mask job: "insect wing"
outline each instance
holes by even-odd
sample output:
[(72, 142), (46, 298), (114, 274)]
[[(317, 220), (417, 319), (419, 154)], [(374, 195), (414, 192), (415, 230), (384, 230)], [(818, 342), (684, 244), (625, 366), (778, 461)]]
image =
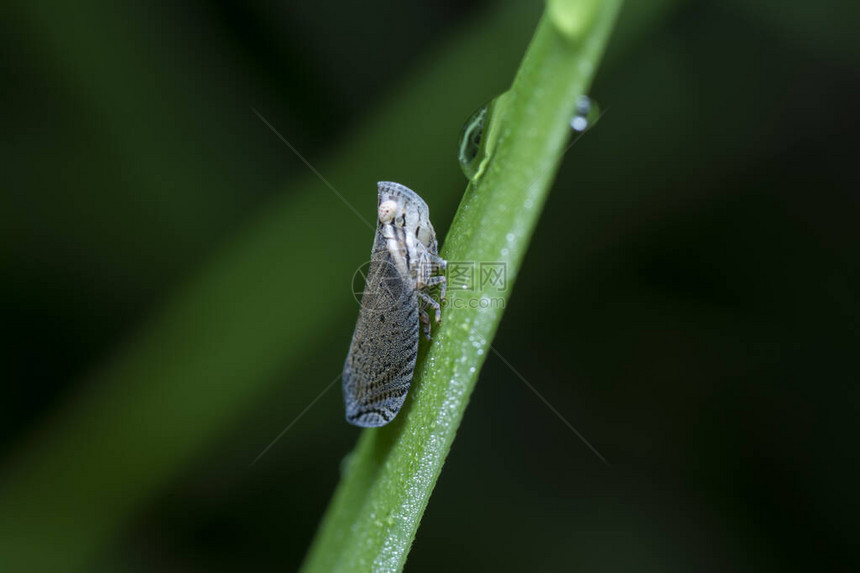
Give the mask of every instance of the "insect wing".
[(410, 278), (402, 274), (387, 247), (386, 240), (379, 229), (376, 235), (367, 278), (361, 301), (361, 308), (343, 374), (343, 388), (347, 422), (362, 427), (378, 427), (386, 424), (394, 418), (404, 403), (414, 371), (419, 339), (418, 301)]

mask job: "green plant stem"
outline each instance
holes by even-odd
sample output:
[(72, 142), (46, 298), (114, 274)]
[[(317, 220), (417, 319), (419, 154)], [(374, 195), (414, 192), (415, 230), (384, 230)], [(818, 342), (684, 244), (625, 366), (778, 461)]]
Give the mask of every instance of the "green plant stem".
[[(618, 1), (583, 0), (551, 3), (535, 34), (508, 95), (491, 159), (480, 179), (470, 183), (440, 254), (450, 261), (499, 263), (506, 268), (507, 286), (501, 289), (478, 283), (479, 291), (466, 293), (451, 288), (442, 326), (416, 368), (410, 400), (397, 419), (387, 427), (364, 431), (350, 460), (345, 465), (345, 472), (304, 565), (305, 573), (336, 571), (397, 571), (402, 568), (431, 493), (450, 448), (505, 306), (492, 301), (506, 302), (569, 137), (576, 98), (587, 91), (622, 2)], [(470, 308), (470, 300), (477, 300), (479, 308)]]

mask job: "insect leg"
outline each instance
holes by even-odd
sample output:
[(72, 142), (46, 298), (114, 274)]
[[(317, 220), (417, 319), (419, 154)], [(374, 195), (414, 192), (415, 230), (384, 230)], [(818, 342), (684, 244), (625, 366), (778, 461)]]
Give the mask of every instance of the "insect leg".
[(444, 272), (447, 267), (447, 261), (434, 253), (428, 252), (428, 256), (433, 264), (437, 265), (437, 270), (443, 273), (436, 278), (431, 278), (428, 282), (428, 286), (434, 284), (441, 284), (440, 300), (444, 301), (446, 297), (447, 281)]
[(428, 313), (423, 304), (419, 310), (419, 314), (420, 320), (422, 324), (422, 329), (424, 333), (427, 340), (432, 340), (430, 332), (430, 318)]
[(439, 256), (433, 253), (428, 250), (428, 257), (430, 258), (431, 262), (435, 264), (442, 270), (446, 269), (447, 265), (447, 261)]
[(435, 300), (427, 293), (422, 291), (418, 291), (417, 293), (420, 300), (424, 301), (430, 306), (435, 309), (435, 320), (437, 324), (441, 322), (441, 308), (439, 303)]
[(425, 284), (428, 287), (433, 286), (438, 284), (441, 285), (440, 296), (440, 300), (442, 301), (446, 300), (447, 278), (443, 275), (439, 275), (428, 278)]

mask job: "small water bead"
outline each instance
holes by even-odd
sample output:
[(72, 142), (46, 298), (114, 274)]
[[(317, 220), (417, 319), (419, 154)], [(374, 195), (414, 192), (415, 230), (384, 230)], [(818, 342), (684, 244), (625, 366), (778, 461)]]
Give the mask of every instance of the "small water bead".
[[(471, 114), (462, 127), (458, 143), (458, 158), (462, 172), (471, 181), (476, 181), (484, 172), (493, 154), (496, 141), (510, 133), (510, 126), (505, 125), (503, 131), (498, 127), (505, 122), (501, 119), (504, 114), (509, 100), (507, 91), (481, 106)], [(597, 103), (585, 94), (577, 98), (574, 114), (570, 121), (571, 128), (578, 133), (582, 133), (593, 126), (600, 117), (600, 109)], [(531, 128), (530, 136), (536, 136), (535, 128)]]
[(600, 108), (596, 101), (592, 100), (588, 95), (582, 95), (577, 98), (574, 115), (570, 123), (572, 129), (578, 133), (582, 133), (594, 125), (600, 117)]
[(458, 146), (458, 158), (462, 169), (467, 178), (473, 179), (477, 171), (478, 165), (480, 161), (478, 157), (480, 152), (483, 133), (490, 103), (487, 103), (478, 108), (465, 122), (461, 131)]
[(461, 169), (466, 177), (473, 181), (477, 180), (484, 171), (493, 151), (495, 142), (499, 137), (497, 127), (500, 122), (498, 118), (502, 115), (507, 101), (507, 93), (503, 93), (480, 107), (466, 120), (461, 131), (458, 146), (458, 157)]

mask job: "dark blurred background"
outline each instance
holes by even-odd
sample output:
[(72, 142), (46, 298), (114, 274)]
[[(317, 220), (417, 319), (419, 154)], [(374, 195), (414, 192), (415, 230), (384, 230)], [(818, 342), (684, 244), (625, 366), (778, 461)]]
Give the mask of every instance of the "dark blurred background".
[[(406, 570), (587, 571), (858, 570), (856, 534), (849, 534), (858, 503), (858, 347), (860, 238), (856, 135), (860, 90), (859, 11), (854, 3), (759, 0), (644, 3), (629, 1), (591, 94), (606, 113), (566, 156), (497, 336), (496, 348), (611, 462), (607, 468), (502, 362), (489, 357), (410, 554)], [(100, 538), (86, 571), (288, 571), (297, 569), (359, 432), (343, 422), (339, 388), (327, 392), (254, 467), (253, 458), (339, 374), (357, 311), (348, 280), (371, 246), (369, 231), (252, 112), (256, 109), (370, 220), (375, 202), (374, 178), (402, 180), (426, 196), (443, 237), (466, 183), (457, 169), (456, 143), (460, 122), (509, 83), (540, 14), (541, 3), (367, 1), (359, 3), (232, 2), (7, 4), (0, 13), (2, 125), (0, 288), (2, 307), (0, 470), (14, 473), (27, 452), (63, 428), (64, 412), (111, 383), (97, 375), (184, 291), (186, 303), (221, 261), (253, 249), (256, 227), (304, 220), (323, 256), (302, 260), (306, 243), (284, 238), (283, 273), (307, 288), (306, 298), (283, 300), (318, 326), (302, 345), (281, 349), (265, 328), (248, 345), (270, 345), (271, 367), (230, 383), (256, 388), (216, 420), (183, 407), (170, 439), (187, 429), (200, 434), (151, 480), (144, 465), (122, 482), (140, 499)], [(345, 222), (338, 226), (313, 209), (289, 218), (308, 198)], [(193, 401), (204, 413), (211, 395), (192, 372)], [(93, 475), (114, 472), (116, 459), (91, 468)], [(371, 166), (356, 154), (375, 153)]]

